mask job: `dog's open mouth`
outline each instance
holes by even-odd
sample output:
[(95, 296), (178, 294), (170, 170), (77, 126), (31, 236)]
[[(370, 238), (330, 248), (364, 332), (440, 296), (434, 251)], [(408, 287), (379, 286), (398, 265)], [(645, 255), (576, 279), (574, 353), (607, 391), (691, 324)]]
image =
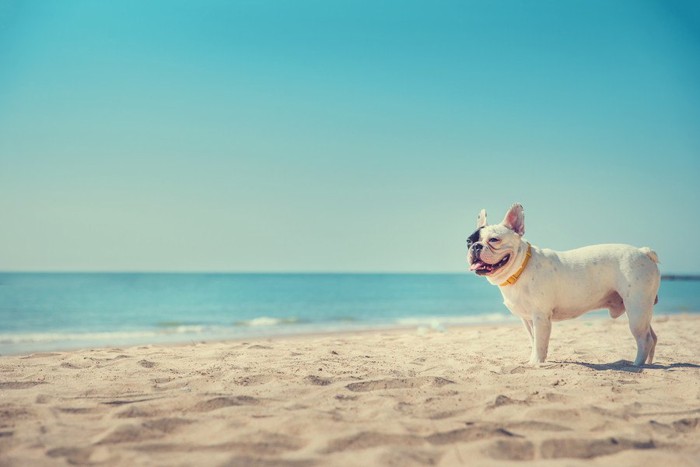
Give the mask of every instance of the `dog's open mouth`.
[(489, 264), (484, 262), (480, 260), (474, 260), (476, 261), (470, 265), (470, 270), (475, 272), (478, 275), (488, 275), (492, 274), (502, 267), (507, 264), (510, 258), (510, 254), (506, 254), (497, 264)]

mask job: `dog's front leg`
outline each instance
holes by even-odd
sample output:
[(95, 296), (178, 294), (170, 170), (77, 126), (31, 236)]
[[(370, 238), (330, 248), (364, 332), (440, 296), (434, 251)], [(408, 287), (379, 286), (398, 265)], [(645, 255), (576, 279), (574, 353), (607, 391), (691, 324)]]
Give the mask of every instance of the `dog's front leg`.
[(548, 346), (551, 330), (551, 319), (548, 315), (546, 317), (535, 315), (532, 321), (533, 335), (533, 352), (531, 357), (530, 364), (535, 364), (544, 363), (547, 356)]
[(526, 329), (530, 337), (531, 351), (531, 355), (530, 359), (532, 362), (535, 358), (535, 344), (533, 330), (533, 322), (524, 318), (521, 318), (524, 326)]

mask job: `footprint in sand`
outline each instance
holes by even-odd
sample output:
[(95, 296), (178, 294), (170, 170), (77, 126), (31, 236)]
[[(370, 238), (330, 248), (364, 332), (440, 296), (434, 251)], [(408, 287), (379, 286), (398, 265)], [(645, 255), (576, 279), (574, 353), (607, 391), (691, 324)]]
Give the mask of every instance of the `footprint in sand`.
[(85, 368), (69, 362), (64, 362), (60, 364), (60, 368), (69, 369), (75, 369), (77, 370)]
[(129, 406), (116, 414), (116, 418), (146, 418), (158, 416), (159, 412), (154, 410), (147, 410), (141, 407), (135, 406)]
[(543, 420), (555, 420), (566, 423), (579, 421), (582, 417), (581, 411), (574, 408), (569, 409), (557, 407), (555, 408), (537, 408), (531, 409), (527, 412), (530, 418)]
[(572, 458), (587, 459), (614, 454), (621, 451), (636, 449), (653, 449), (657, 447), (653, 440), (645, 441), (636, 441), (625, 439), (611, 437), (611, 438), (592, 440), (571, 438), (573, 439), (551, 439), (543, 441), (540, 446), (540, 456), (544, 459), (567, 458)]
[(249, 375), (237, 378), (234, 381), (235, 384), (243, 386), (249, 386), (260, 385), (268, 383), (276, 380), (275, 376), (264, 374), (260, 374), (256, 375)]
[[(389, 445), (406, 447), (423, 445), (427, 443), (436, 446), (440, 446), (463, 442), (473, 442), (496, 437), (505, 438), (515, 438), (520, 436), (514, 434), (503, 428), (487, 426), (471, 426), (466, 428), (443, 432), (437, 432), (424, 437), (415, 435), (386, 433), (364, 431), (348, 437), (339, 438), (331, 441), (323, 451), (325, 453), (341, 452), (347, 450), (360, 450)], [(527, 455), (526, 447), (520, 446), (519, 451), (526, 454), (513, 454), (513, 457)], [(512, 451), (517, 451), (513, 444)]]
[(51, 449), (46, 452), (46, 455), (52, 458), (64, 457), (69, 464), (76, 465), (84, 465), (89, 463), (93, 450), (91, 447), (59, 447)]
[(221, 396), (197, 403), (192, 410), (198, 412), (207, 412), (233, 406), (255, 405), (259, 403), (259, 400), (250, 396)]
[(16, 420), (22, 418), (28, 418), (36, 415), (32, 412), (24, 408), (4, 405), (6, 406), (0, 407), (0, 426), (4, 428), (10, 426), (5, 423), (9, 420)]
[(686, 433), (694, 431), (700, 429), (700, 418), (696, 417), (694, 418), (686, 418), (674, 421), (672, 425), (676, 432)]
[(507, 424), (507, 429), (515, 431), (547, 431), (554, 432), (567, 431), (571, 431), (571, 428), (561, 425), (547, 422), (535, 421), (523, 421)]
[(310, 375), (304, 378), (304, 382), (311, 385), (322, 386), (326, 386), (331, 384), (332, 382), (331, 380), (327, 378), (323, 378), (316, 375)]
[(0, 390), (16, 390), (27, 389), (35, 386), (41, 384), (45, 384), (44, 382), (30, 381), (23, 382), (13, 381), (8, 382), (0, 382)]
[(530, 441), (524, 440), (515, 440), (503, 439), (501, 440), (497, 440), (488, 445), (488, 447), (484, 449), (484, 454), (494, 459), (501, 460), (524, 461), (533, 460), (535, 455), (535, 447)]
[(101, 404), (105, 405), (116, 406), (126, 405), (143, 402), (146, 402), (159, 399), (163, 397), (148, 397), (144, 398), (132, 399), (127, 399), (113, 400), (101, 402)]
[(424, 438), (430, 443), (436, 445), (440, 445), (451, 444), (459, 442), (471, 442), (496, 437), (521, 437), (501, 427), (479, 426), (470, 426), (470, 427), (443, 432), (438, 432)]
[(454, 384), (454, 382), (442, 377), (427, 377), (406, 378), (365, 381), (347, 384), (346, 388), (354, 392), (363, 392), (379, 390), (394, 389), (406, 389), (423, 387), (424, 386), (441, 387), (448, 384)]
[(221, 448), (228, 449), (229, 451), (259, 455), (278, 455), (289, 452), (297, 451), (305, 447), (309, 443), (304, 439), (284, 434), (262, 431), (222, 445)]
[(192, 423), (190, 420), (178, 418), (164, 418), (155, 420), (148, 420), (138, 425), (131, 424), (127, 425), (122, 425), (108, 432), (97, 440), (95, 444), (99, 445), (127, 443), (159, 438), (173, 432), (182, 426)]
[(491, 408), (495, 408), (508, 405), (518, 404), (522, 404), (524, 402), (516, 400), (510, 398), (510, 397), (503, 395), (498, 395), (495, 400), (493, 404), (488, 407)]
[(62, 413), (73, 414), (84, 414), (93, 413), (97, 411), (97, 407), (58, 407), (58, 411)]
[(408, 466), (415, 465), (428, 466), (437, 465), (442, 457), (444, 453), (416, 448), (408, 448), (404, 447), (399, 450), (391, 450), (380, 457), (380, 465), (395, 466)]
[(323, 452), (327, 454), (349, 450), (361, 450), (386, 445), (395, 445), (408, 446), (421, 444), (425, 441), (419, 436), (400, 434), (391, 434), (375, 432), (361, 432), (354, 435), (333, 440), (329, 444)]

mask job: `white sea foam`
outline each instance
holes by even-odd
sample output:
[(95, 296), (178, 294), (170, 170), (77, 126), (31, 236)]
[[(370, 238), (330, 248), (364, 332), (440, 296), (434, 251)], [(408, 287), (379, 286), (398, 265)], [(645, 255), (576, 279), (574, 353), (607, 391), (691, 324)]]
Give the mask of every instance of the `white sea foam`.
[(57, 342), (82, 341), (98, 342), (101, 341), (122, 341), (147, 339), (170, 335), (200, 334), (209, 331), (208, 327), (188, 325), (189, 326), (179, 326), (153, 331), (146, 330), (132, 331), (79, 332), (61, 332), (0, 334), (0, 344), (44, 343)]
[(266, 326), (275, 326), (285, 324), (294, 324), (299, 323), (299, 318), (275, 318), (263, 316), (249, 320), (236, 321), (238, 322), (234, 323), (239, 326), (261, 327)]
[(401, 326), (428, 326), (432, 328), (437, 329), (447, 325), (464, 325), (489, 323), (507, 322), (517, 320), (513, 315), (502, 313), (490, 313), (465, 316), (433, 316), (413, 317), (401, 318), (396, 320), (397, 324)]
[[(284, 325), (303, 324), (298, 318), (275, 318), (262, 316), (256, 318), (236, 322), (234, 327), (224, 326), (211, 326), (188, 324), (179, 324), (151, 330), (89, 332), (78, 332), (72, 331), (62, 332), (4, 333), (0, 334), (0, 345), (7, 345), (61, 342), (91, 342), (146, 341), (177, 336), (198, 335), (221, 336), (238, 334), (242, 328), (271, 328)], [(393, 325), (425, 327), (442, 332), (446, 326), (504, 322), (516, 320), (512, 315), (501, 313), (491, 313), (468, 316), (429, 316), (401, 318), (394, 321)], [(390, 322), (380, 323), (356, 323), (356, 326), (341, 325), (337, 322), (332, 323), (316, 323), (315, 327), (309, 322), (309, 329), (331, 331), (337, 331), (355, 327), (366, 328), (392, 326)]]
[(180, 334), (203, 333), (214, 329), (206, 326), (198, 325), (177, 325), (179, 326), (168, 327), (162, 330), (157, 334)]
[(157, 336), (160, 333), (145, 331), (138, 331), (134, 332), (100, 332), (78, 333), (64, 333), (58, 332), (36, 333), (0, 334), (0, 344), (9, 344), (41, 342), (78, 341), (90, 341), (149, 338)]

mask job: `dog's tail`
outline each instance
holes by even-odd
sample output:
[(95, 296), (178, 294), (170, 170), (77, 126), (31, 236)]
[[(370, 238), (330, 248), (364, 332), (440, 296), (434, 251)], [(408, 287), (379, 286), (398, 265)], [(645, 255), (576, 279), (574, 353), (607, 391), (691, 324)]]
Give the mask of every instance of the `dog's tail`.
[(642, 247), (644, 248), (640, 248), (640, 251), (645, 254), (648, 258), (652, 260), (653, 262), (658, 264), (661, 261), (659, 261), (657, 253), (650, 248), (648, 247)]
[[(643, 247), (639, 249), (642, 253), (643, 253), (652, 261), (657, 264), (660, 262), (657, 253), (650, 248), (648, 247)], [(655, 298), (654, 305), (658, 304), (659, 299), (657, 294)]]

